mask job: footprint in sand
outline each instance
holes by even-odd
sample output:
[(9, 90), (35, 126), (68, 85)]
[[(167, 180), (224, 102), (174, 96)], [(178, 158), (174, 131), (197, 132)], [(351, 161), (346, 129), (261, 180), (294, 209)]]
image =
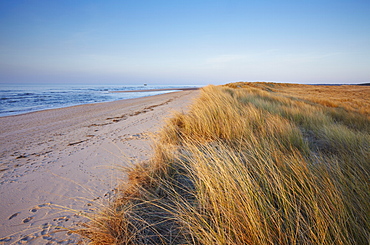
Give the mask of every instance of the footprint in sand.
[(38, 211), (39, 209), (44, 207), (52, 205), (49, 203), (43, 203), (45, 204), (41, 204), (36, 206), (31, 209), (30, 208), (30, 212), (34, 212), (33, 213)]
[[(53, 240), (53, 237), (50, 235), (43, 235), (42, 238), (46, 240), (50, 240), (49, 241)], [(50, 244), (52, 243), (48, 243), (46, 244)]]
[(51, 226), (51, 224), (47, 223), (46, 223), (42, 225), (42, 229), (44, 230), (41, 231), (41, 235), (43, 236), (47, 236), (49, 233)]
[(14, 218), (19, 214), (20, 214), (20, 212), (16, 212), (18, 213), (15, 213), (8, 218), (8, 220), (10, 220)]
[(29, 217), (25, 219), (24, 218), (23, 223), (27, 223), (31, 221), (34, 217)]
[(63, 216), (65, 217), (61, 217), (53, 219), (53, 221), (64, 222), (62, 221), (67, 222), (69, 220), (69, 216)]
[(27, 236), (26, 236), (19, 240), (21, 241), (19, 241), (21, 244), (26, 243), (27, 243), (32, 240), (36, 238), (37, 237), (29, 235)]
[(2, 237), (4, 238), (0, 238), (0, 242), (7, 242), (11, 241), (11, 237)]

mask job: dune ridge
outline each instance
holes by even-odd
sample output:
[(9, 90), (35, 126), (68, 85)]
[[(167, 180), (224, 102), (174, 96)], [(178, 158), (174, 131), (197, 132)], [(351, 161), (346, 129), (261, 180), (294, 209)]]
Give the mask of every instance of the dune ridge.
[[(109, 205), (98, 211), (86, 227), (77, 231), (91, 244), (280, 244), (368, 244), (370, 235), (370, 164), (370, 122), (368, 116), (370, 89), (358, 86), (341, 86), (335, 87), (266, 83), (241, 83), (202, 87), (201, 94), (191, 106), (187, 113), (178, 113), (167, 122), (156, 141), (154, 155), (150, 160), (134, 166), (129, 172), (129, 180), (123, 183), (115, 199)], [(360, 109), (357, 101), (362, 101)]]

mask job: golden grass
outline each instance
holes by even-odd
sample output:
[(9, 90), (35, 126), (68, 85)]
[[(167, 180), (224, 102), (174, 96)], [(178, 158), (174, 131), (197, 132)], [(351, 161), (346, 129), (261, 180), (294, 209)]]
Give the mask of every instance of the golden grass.
[(242, 82), (225, 85), (235, 88), (257, 88), (297, 98), (303, 99), (329, 107), (336, 107), (343, 108), (349, 111), (353, 111), (370, 116), (370, 86), (345, 85), (337, 86), (322, 86), (324, 85), (317, 86), (298, 84), (267, 83), (247, 83)]
[[(155, 146), (155, 157), (150, 161), (137, 166), (129, 173), (130, 181), (110, 207), (102, 210), (101, 215), (88, 224), (87, 228), (79, 232), (90, 239), (90, 244), (368, 244), (370, 240), (370, 129), (368, 98), (362, 98), (363, 94), (350, 86), (352, 100), (340, 99), (339, 93), (345, 94), (344, 87), (330, 87), (260, 83), (237, 83), (224, 86), (209, 86), (202, 89), (202, 94), (187, 113), (179, 113), (172, 118), (163, 129)], [(362, 101), (361, 107), (356, 106), (357, 101)], [(364, 91), (370, 91), (366, 88), (360, 87)]]

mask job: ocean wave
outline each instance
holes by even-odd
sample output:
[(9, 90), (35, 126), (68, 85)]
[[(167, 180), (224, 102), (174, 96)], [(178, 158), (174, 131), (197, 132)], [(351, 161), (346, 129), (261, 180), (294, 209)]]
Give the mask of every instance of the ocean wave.
[(166, 86), (146, 86), (106, 85), (83, 85), (79, 86), (73, 85), (65, 85), (61, 86), (52, 85), (48, 86), (34, 85), (9, 85), (1, 88), (0, 92), (1, 96), (0, 103), (1, 103), (0, 116), (4, 116), (20, 114), (35, 111), (65, 107), (84, 104), (106, 102), (125, 99), (130, 99), (167, 93), (172, 91), (165, 91), (130, 93), (111, 93), (111, 91), (128, 91), (137, 90), (160, 89), (174, 89), (179, 88), (190, 87), (192, 86), (174, 86), (170, 85)]

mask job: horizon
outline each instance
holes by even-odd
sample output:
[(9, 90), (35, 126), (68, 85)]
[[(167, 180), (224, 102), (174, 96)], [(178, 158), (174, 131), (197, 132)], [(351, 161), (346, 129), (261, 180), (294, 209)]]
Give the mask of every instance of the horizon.
[(321, 86), (330, 85), (336, 86), (345, 85), (370, 85), (370, 82), (356, 83), (305, 83), (293, 82), (271, 81), (229, 81), (224, 83), (201, 83), (197, 84), (193, 83), (194, 84), (176, 83), (163, 83), (165, 84), (157, 83), (138, 83), (134, 84), (126, 83), (85, 83), (60, 83), (40, 82), (36, 83), (24, 82), (8, 83), (4, 82), (0, 82), (0, 86), (54, 86), (58, 87), (65, 86), (97, 86), (106, 87), (111, 86), (115, 87), (119, 86), (136, 87), (154, 87), (158, 86), (167, 87), (175, 86), (178, 87), (182, 86), (189, 87), (202, 87), (210, 85), (225, 85), (231, 83), (245, 82), (258, 83), (274, 83), (278, 84), (307, 85), (323, 85)]
[(321, 1), (299, 2), (288, 0), (275, 2), (269, 1), (188, 1), (184, 2), (150, 1), (67, 1), (22, 1), (0, 2), (0, 84), (25, 84), (138, 85), (146, 83), (152, 85), (191, 85), (222, 84), (241, 81), (252, 81), (307, 84), (361, 84), (370, 82), (370, 7), (370, 2), (360, 1)]

